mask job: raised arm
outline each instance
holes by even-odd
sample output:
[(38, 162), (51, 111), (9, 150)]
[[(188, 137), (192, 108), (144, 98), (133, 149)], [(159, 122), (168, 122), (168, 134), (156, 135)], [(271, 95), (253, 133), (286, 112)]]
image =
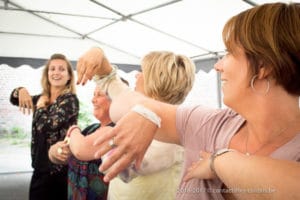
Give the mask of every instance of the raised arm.
[[(100, 147), (96, 157), (100, 157), (109, 151), (111, 148), (108, 144), (113, 137), (116, 147), (112, 155), (105, 160), (100, 167), (100, 171), (105, 171), (109, 168), (108, 172), (105, 176), (105, 181), (108, 181), (114, 177), (131, 163), (136, 160), (136, 167), (139, 168), (144, 155), (156, 132), (157, 138), (165, 142), (179, 143), (179, 138), (176, 131), (175, 120), (176, 106), (163, 103), (152, 100), (134, 92), (130, 92), (120, 95), (120, 99), (113, 101), (111, 108), (111, 116), (122, 116), (118, 121), (115, 127), (107, 134), (102, 134), (97, 138), (96, 142)], [(161, 119), (161, 126), (160, 128), (150, 120), (146, 118), (142, 115), (134, 111), (131, 111), (132, 106), (137, 105), (137, 104), (142, 105), (151, 110)], [(121, 111), (117, 108), (121, 107), (121, 104), (129, 109)]]
[[(79, 80), (79, 83), (85, 84), (84, 80), (91, 79), (94, 74), (99, 76), (96, 82), (107, 92), (112, 101), (110, 109), (110, 116), (113, 121), (117, 122), (116, 126), (110, 131), (100, 135), (99, 136), (94, 144), (101, 146), (96, 154), (97, 159), (112, 149), (108, 144), (114, 137), (114, 142), (117, 146), (109, 158), (105, 160), (100, 167), (100, 171), (106, 171), (109, 167), (109, 171), (105, 177), (105, 181), (108, 181), (128, 166), (134, 161), (136, 162), (137, 168), (139, 168), (144, 155), (156, 132), (156, 138), (162, 141), (179, 144), (179, 138), (176, 131), (176, 112), (177, 106), (175, 106), (153, 100), (139, 93), (133, 91), (116, 76), (115, 77), (111, 76), (113, 69), (112, 65), (110, 65), (102, 50), (97, 48), (93, 48), (82, 56), (78, 66), (78, 77), (86, 77), (88, 78)], [(140, 105), (146, 109), (146, 113), (131, 110), (137, 105)], [(161, 125), (150, 120), (148, 118), (160, 119)], [(84, 60), (93, 60), (99, 63), (87, 62)], [(97, 53), (99, 60), (94, 58)], [(111, 77), (108, 79), (105, 77)]]
[(83, 54), (79, 59), (77, 63), (77, 73), (78, 77), (77, 84), (81, 84), (84, 85), (87, 81), (92, 79), (95, 74), (96, 76), (96, 74), (100, 76), (102, 75), (109, 74), (112, 68), (102, 49), (97, 47), (93, 47)]

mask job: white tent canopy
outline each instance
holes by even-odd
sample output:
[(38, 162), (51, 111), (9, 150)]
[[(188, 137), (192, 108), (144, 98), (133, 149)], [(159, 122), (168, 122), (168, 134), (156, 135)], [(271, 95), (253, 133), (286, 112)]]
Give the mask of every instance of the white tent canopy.
[(9, 57), (47, 58), (56, 51), (66, 54), (70, 59), (77, 60), (82, 53), (92, 46), (102, 46), (110, 60), (115, 63), (139, 64), (140, 58), (150, 51), (155, 50), (169, 50), (187, 55), (192, 58), (198, 59), (217, 56), (225, 52), (221, 36), (222, 29), (226, 21), (232, 16), (256, 4), (260, 4), (273, 1), (261, 0), (210, 0), (206, 1), (194, 0), (92, 0), (50, 0), (46, 1), (36, 0), (0, 0), (0, 56)]

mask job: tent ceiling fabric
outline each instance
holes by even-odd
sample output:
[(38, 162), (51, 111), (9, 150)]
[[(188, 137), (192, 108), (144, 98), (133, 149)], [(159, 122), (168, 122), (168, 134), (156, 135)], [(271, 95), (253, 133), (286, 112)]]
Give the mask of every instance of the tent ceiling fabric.
[(110, 60), (115, 63), (139, 64), (142, 57), (151, 50), (168, 50), (187, 55), (192, 58), (199, 59), (213, 57), (225, 51), (221, 36), (222, 29), (226, 21), (232, 16), (248, 8), (252, 7), (251, 3), (259, 4), (273, 1), (259, 0), (252, 1), (240, 0), (208, 0), (204, 1), (194, 0), (132, 0), (128, 1), (118, 0), (53, 0), (49, 1), (31, 0), (0, 0), (0, 8), (0, 56), (16, 57), (47, 58), (56, 51), (66, 54), (71, 59), (76, 60), (85, 51), (92, 46), (102, 46)]

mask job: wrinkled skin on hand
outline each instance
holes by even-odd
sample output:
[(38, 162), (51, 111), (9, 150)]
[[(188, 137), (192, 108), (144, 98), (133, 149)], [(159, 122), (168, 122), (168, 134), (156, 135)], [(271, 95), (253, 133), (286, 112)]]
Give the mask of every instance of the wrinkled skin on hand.
[(25, 114), (26, 114), (26, 109), (29, 115), (32, 111), (33, 113), (33, 105), (32, 98), (28, 92), (26, 88), (21, 88), (19, 91), (19, 110)]
[[(98, 131), (103, 131), (97, 139), (94, 144), (99, 146), (99, 150), (96, 152), (95, 157), (99, 158), (111, 150), (109, 143), (110, 140), (113, 136), (116, 146), (113, 152), (106, 158), (99, 168), (101, 172), (107, 171), (107, 172), (103, 180), (108, 181), (115, 177), (122, 171), (126, 168), (133, 162), (135, 162), (136, 168), (139, 169), (146, 151), (151, 143), (155, 133), (157, 129), (157, 126), (142, 116), (134, 112), (130, 112), (120, 119), (114, 128), (107, 128)], [(140, 126), (133, 127), (130, 122), (134, 121)]]
[(103, 51), (99, 48), (94, 47), (89, 50), (80, 57), (77, 63), (77, 75), (78, 77), (77, 84), (80, 84), (85, 85), (87, 81), (92, 79), (92, 77), (96, 74), (100, 76), (105, 74), (109, 74), (112, 68), (109, 62), (105, 56)]

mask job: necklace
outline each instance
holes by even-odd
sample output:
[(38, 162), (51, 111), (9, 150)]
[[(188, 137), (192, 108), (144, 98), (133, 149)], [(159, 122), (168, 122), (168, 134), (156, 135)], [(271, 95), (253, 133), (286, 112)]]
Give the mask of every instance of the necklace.
[(281, 128), (278, 132), (273, 138), (269, 140), (258, 148), (258, 149), (251, 153), (248, 150), (248, 146), (249, 134), (248, 125), (247, 128), (247, 134), (245, 147), (245, 151), (247, 156), (253, 155), (255, 154), (269, 144), (278, 137), (288, 130), (291, 126), (293, 122), (297, 121), (298, 117), (294, 120), (290, 121), (286, 127), (285, 128)]

